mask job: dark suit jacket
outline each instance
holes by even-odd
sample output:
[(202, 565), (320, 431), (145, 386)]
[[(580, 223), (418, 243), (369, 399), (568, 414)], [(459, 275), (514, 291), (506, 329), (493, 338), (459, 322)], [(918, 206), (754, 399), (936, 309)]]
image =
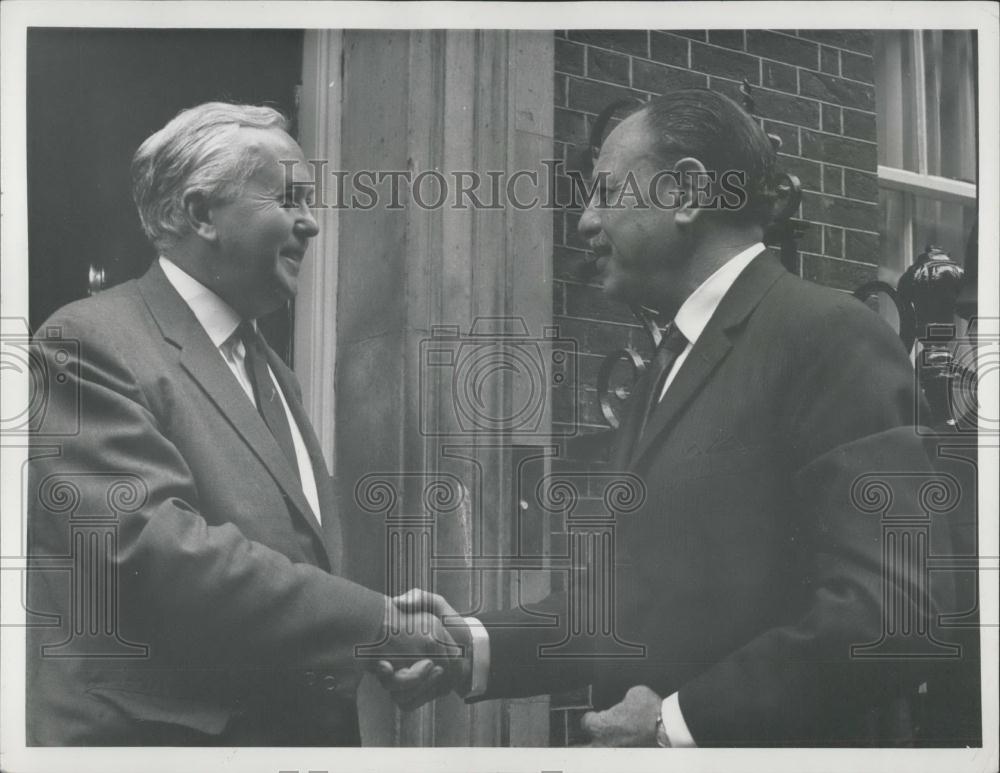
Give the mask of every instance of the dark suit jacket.
[[(618, 521), (617, 633), (624, 641), (646, 645), (646, 657), (633, 659), (539, 660), (539, 644), (561, 641), (566, 629), (507, 627), (519, 614), (508, 611), (482, 616), (491, 638), (490, 696), (536, 694), (591, 681), (598, 709), (619, 702), (629, 687), (644, 683), (664, 697), (678, 690), (682, 713), (697, 744), (705, 746), (778, 745), (852, 745), (898, 741), (899, 728), (886, 728), (902, 698), (923, 679), (923, 671), (902, 661), (852, 661), (849, 647), (879, 640), (883, 621), (883, 550), (880, 516), (862, 513), (850, 502), (851, 485), (860, 474), (894, 471), (929, 472), (927, 453), (912, 426), (917, 399), (913, 371), (897, 335), (856, 299), (787, 274), (772, 254), (756, 257), (729, 290), (655, 411), (640, 442), (628, 445), (649, 387), (641, 380), (620, 433), (611, 468), (640, 475), (646, 487), (646, 504)], [(901, 592), (914, 611), (931, 602), (919, 582), (904, 582)], [(553, 594), (536, 609), (567, 619), (565, 594)], [(947, 552), (947, 530), (937, 529), (935, 551)], [(940, 578), (940, 597), (948, 599), (947, 578)]]
[[(54, 359), (58, 343), (39, 341), (52, 371), (68, 374), (69, 382), (49, 392), (46, 421), (80, 411), (80, 432), (46, 447), (41, 439), (33, 445), (29, 479), (29, 609), (52, 625), (28, 630), (28, 740), (35, 745), (184, 745), (189, 744), (334, 745), (359, 743), (355, 696), (361, 672), (353, 657), (355, 645), (376, 641), (384, 611), (382, 595), (337, 576), (342, 566), (340, 531), (332, 484), (292, 373), (269, 351), (270, 364), (295, 416), (312, 459), (322, 511), (322, 527), (305, 500), (294, 470), (193, 314), (155, 263), (145, 276), (59, 310), (42, 329), (58, 328), (64, 340), (79, 341), (80, 368), (65, 368)], [(101, 599), (113, 588), (109, 609), (93, 607), (87, 586)], [(110, 516), (112, 537), (106, 539), (92, 516)], [(111, 558), (105, 561), (90, 551), (106, 549)], [(84, 569), (68, 571), (73, 555)]]

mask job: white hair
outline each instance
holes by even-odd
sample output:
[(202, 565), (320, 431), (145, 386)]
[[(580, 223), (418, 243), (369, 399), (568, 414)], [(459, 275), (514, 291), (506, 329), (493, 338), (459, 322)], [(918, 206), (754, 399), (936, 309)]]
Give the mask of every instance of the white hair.
[(287, 131), (289, 121), (279, 112), (269, 107), (213, 102), (209, 102), (182, 111), (161, 129), (145, 140), (134, 155), (131, 168), (133, 196), (144, 231), (154, 246), (162, 250), (187, 233), (189, 227), (184, 211), (184, 200), (191, 192), (200, 192), (211, 200), (224, 201), (239, 193), (247, 179), (259, 168), (259, 156), (241, 143), (233, 142), (233, 135), (241, 128), (276, 129)]

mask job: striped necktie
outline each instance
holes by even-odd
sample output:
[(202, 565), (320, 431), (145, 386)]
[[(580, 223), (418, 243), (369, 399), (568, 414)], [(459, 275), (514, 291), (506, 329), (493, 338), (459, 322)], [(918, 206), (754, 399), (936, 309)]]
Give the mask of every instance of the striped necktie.
[(637, 439), (641, 439), (648, 423), (659, 402), (660, 397), (665, 382), (677, 358), (684, 350), (688, 342), (677, 326), (672, 321), (666, 328), (660, 344), (650, 365), (650, 382), (651, 386)]
[(298, 478), (299, 469), (290, 427), (283, 404), (268, 370), (264, 342), (250, 322), (242, 322), (236, 332), (244, 344), (246, 369), (252, 386), (258, 410), (260, 414), (281, 448)]

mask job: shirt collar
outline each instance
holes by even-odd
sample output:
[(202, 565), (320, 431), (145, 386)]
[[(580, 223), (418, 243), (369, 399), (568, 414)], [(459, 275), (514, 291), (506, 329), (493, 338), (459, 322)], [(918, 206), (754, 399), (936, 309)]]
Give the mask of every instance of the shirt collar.
[(751, 261), (765, 249), (763, 242), (757, 242), (731, 258), (710, 276), (687, 298), (678, 311), (674, 319), (674, 323), (690, 344), (695, 344), (728, 290)]
[(242, 320), (235, 310), (216, 294), (170, 260), (162, 256), (159, 259), (159, 264), (170, 283), (189, 307), (215, 346), (220, 347), (230, 338)]

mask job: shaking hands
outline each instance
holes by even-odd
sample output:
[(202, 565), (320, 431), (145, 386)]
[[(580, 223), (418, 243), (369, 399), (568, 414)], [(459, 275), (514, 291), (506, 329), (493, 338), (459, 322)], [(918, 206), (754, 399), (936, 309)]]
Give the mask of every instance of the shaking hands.
[(441, 596), (417, 589), (393, 598), (386, 613), (385, 628), (384, 656), (375, 662), (373, 669), (382, 685), (388, 690), (396, 704), (404, 710), (412, 710), (453, 690), (463, 694), (469, 691), (471, 679), (472, 640), (469, 628), (463, 618)]
[[(464, 695), (470, 691), (472, 676), (472, 633), (467, 623), (443, 597), (418, 589), (413, 589), (392, 599), (386, 617), (387, 637), (382, 646), (385, 657), (374, 662), (372, 669), (400, 709), (412, 710), (451, 691)], [(657, 721), (662, 708), (662, 698), (647, 686), (639, 685), (630, 689), (620, 703), (600, 712), (591, 711), (583, 716), (581, 726), (590, 737), (589, 746), (658, 746)]]

